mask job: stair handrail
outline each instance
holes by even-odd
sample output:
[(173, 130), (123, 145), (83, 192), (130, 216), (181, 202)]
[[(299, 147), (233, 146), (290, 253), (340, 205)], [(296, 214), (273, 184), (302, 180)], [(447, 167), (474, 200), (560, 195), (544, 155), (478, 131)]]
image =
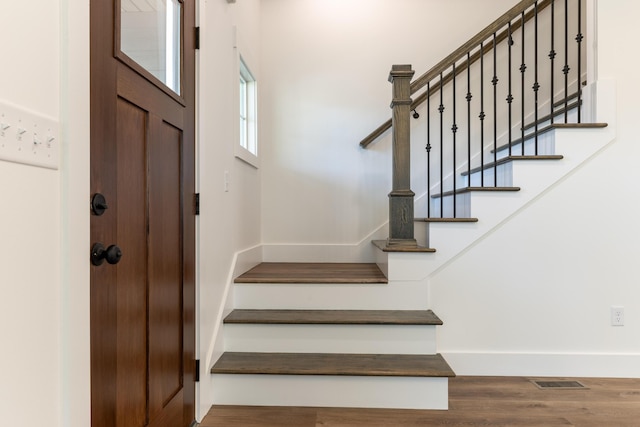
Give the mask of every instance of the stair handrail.
[[(510, 22), (519, 16), (539, 0), (522, 0), (461, 46), (411, 83), (410, 88), (412, 95), (425, 86), (432, 80), (438, 77), (448, 69), (455, 62), (459, 60), (470, 51), (495, 33)], [(364, 149), (379, 137), (392, 126), (392, 120), (389, 119), (364, 138), (359, 144)], [(438, 89), (434, 88), (429, 94), (420, 97), (411, 103), (411, 109), (415, 108)], [(537, 8), (541, 10), (550, 4), (550, 0), (542, 0)], [(530, 14), (525, 17), (525, 22), (534, 15)], [(488, 45), (487, 51), (491, 49), (491, 45)]]

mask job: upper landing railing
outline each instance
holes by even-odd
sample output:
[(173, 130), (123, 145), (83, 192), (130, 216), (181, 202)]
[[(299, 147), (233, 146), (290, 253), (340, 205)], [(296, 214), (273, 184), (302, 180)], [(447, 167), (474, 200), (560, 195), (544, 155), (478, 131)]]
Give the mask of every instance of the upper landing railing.
[[(393, 86), (392, 117), (359, 143), (364, 149), (392, 127), (393, 147), (393, 188), (390, 194), (390, 230), (388, 246), (413, 246), (414, 194), (410, 187), (410, 144), (411, 114), (417, 119), (420, 108), (426, 130), (419, 132), (423, 136), (427, 155), (427, 217), (456, 217), (460, 215), (456, 206), (456, 195), (472, 187), (499, 187), (498, 171), (499, 157), (537, 156), (545, 150), (538, 147), (539, 137), (555, 122), (580, 122), (581, 89), (583, 63), (583, 0), (523, 0), (500, 17), (421, 76), (412, 81), (413, 71), (410, 65), (393, 65), (389, 79)], [(445, 196), (451, 196), (453, 207), (444, 207)]]

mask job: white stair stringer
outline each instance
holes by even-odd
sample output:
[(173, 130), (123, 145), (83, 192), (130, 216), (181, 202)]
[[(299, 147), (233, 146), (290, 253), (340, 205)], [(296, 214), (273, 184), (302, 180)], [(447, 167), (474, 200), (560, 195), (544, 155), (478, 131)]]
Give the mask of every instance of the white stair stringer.
[(479, 219), (477, 223), (429, 223), (428, 244), (437, 249), (430, 257), (423, 257), (421, 264), (424, 268), (422, 277), (427, 277), (447, 262), (523, 208), (573, 171), (603, 148), (615, 138), (610, 127), (605, 128), (576, 128), (572, 129), (558, 128), (549, 133), (554, 142), (556, 153), (565, 156), (560, 160), (520, 160), (512, 162), (513, 184), (521, 189), (516, 192), (472, 192), (470, 196), (470, 216)]
[[(538, 155), (557, 154), (565, 156), (562, 160), (518, 160), (498, 166), (498, 186), (516, 186), (522, 189), (517, 192), (481, 192), (463, 193), (456, 196), (458, 217), (478, 218), (478, 222), (415, 222), (415, 237), (419, 245), (436, 248), (436, 252), (426, 256), (418, 257), (401, 253), (382, 253), (378, 250), (376, 262), (390, 279), (405, 277), (407, 268), (411, 270), (412, 280), (424, 279), (513, 215), (597, 153), (616, 138), (616, 82), (611, 80), (600, 80), (583, 87), (582, 123), (607, 123), (605, 128), (584, 127), (564, 128), (560, 126), (538, 135)], [(431, 217), (439, 217), (441, 213), (439, 199), (429, 200), (423, 195), (415, 199), (416, 212), (425, 212), (427, 204), (431, 204)], [(458, 180), (459, 185), (480, 186), (479, 173), (472, 173), (471, 177), (463, 176)], [(530, 128), (524, 141), (525, 155), (534, 155), (534, 139)], [(444, 200), (442, 217), (454, 217), (451, 200)], [(513, 156), (522, 156), (522, 144), (515, 144), (512, 151)], [(496, 157), (499, 159), (508, 155), (508, 147), (499, 150)], [(486, 181), (492, 182), (494, 171), (484, 171)], [(485, 162), (493, 162), (493, 155), (488, 147)], [(577, 109), (568, 113), (571, 119), (577, 119)], [(431, 190), (433, 194), (440, 192), (439, 184), (435, 184)], [(461, 175), (467, 167), (461, 167), (457, 172)]]
[(213, 374), (213, 399), (215, 404), (226, 405), (289, 406), (320, 407), (348, 407), (414, 409), (448, 409), (448, 377), (405, 377), (359, 376), (309, 375), (263, 375), (247, 374), (243, 375)]
[[(568, 128), (558, 127), (540, 136), (539, 141), (543, 148), (541, 154), (560, 154), (564, 158), (560, 160), (521, 160), (513, 161), (509, 172), (512, 185), (521, 188), (516, 192), (472, 192), (465, 202), (469, 217), (478, 218), (478, 222), (460, 223), (435, 222), (431, 223), (416, 223), (416, 238), (419, 244), (435, 248), (436, 252), (420, 258), (415, 258), (415, 264), (407, 264), (407, 255), (400, 253), (386, 255), (379, 252), (377, 261), (383, 271), (390, 271), (389, 279), (405, 276), (405, 271), (411, 266), (413, 279), (424, 279), (512, 216), (596, 154), (616, 138), (616, 82), (609, 80), (600, 80), (583, 88), (583, 101), (582, 122), (607, 123), (605, 128)], [(533, 140), (528, 138), (525, 142), (525, 154), (533, 155), (532, 148)], [(499, 158), (505, 156), (505, 149), (498, 153)], [(519, 145), (513, 154), (520, 155)]]

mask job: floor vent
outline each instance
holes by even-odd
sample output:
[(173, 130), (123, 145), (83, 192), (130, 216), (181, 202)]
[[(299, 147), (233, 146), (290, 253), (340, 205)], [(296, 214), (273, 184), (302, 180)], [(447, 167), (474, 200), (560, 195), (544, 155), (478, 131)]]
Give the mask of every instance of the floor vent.
[(554, 390), (563, 389), (589, 389), (585, 385), (578, 381), (572, 380), (529, 380), (534, 384), (540, 389), (556, 389)]

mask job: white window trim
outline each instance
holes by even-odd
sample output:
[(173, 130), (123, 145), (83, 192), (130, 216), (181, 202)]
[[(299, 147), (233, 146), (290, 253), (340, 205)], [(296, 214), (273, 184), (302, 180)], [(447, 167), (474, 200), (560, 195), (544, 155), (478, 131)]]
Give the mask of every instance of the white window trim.
[[(244, 56), (238, 46), (238, 38), (236, 33), (234, 39), (234, 48), (236, 56), (235, 76), (235, 85), (235, 115), (237, 119), (236, 132), (236, 137), (234, 143), (234, 151), (235, 157), (252, 166), (257, 169), (260, 168), (258, 128), (258, 114), (257, 101), (258, 93), (257, 80), (256, 76), (248, 66), (252, 63), (246, 59), (251, 59)], [(255, 146), (255, 153), (246, 148), (241, 145), (240, 108), (240, 76), (245, 75), (245, 81), (250, 76), (252, 81), (248, 81), (248, 84), (254, 86), (250, 89), (254, 90), (253, 103), (247, 106), (249, 120), (254, 122), (253, 133), (247, 136), (254, 141), (249, 143)]]

